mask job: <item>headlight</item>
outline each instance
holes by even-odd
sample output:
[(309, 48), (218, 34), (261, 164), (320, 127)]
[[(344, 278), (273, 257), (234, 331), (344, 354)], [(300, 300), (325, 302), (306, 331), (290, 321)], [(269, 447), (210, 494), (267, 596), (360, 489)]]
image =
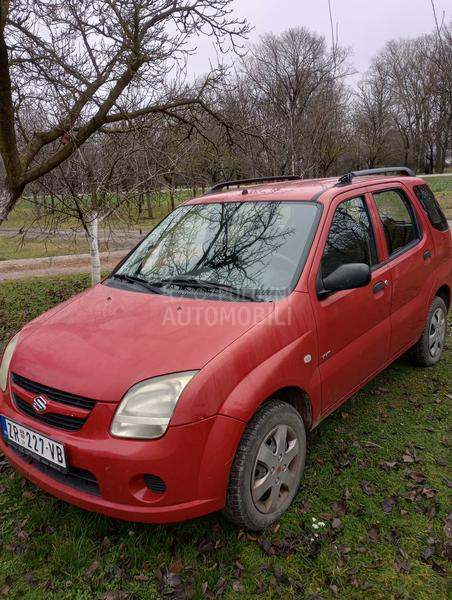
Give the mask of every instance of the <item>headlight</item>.
[(8, 377), (9, 367), (14, 353), (18, 342), (20, 333), (18, 333), (10, 340), (5, 349), (0, 367), (0, 387), (2, 391), (6, 391), (8, 384)]
[(197, 371), (191, 371), (162, 376), (144, 381), (136, 385), (129, 390), (121, 402), (114, 417), (110, 430), (112, 435), (124, 438), (147, 439), (153, 439), (161, 437), (166, 431), (180, 396)]

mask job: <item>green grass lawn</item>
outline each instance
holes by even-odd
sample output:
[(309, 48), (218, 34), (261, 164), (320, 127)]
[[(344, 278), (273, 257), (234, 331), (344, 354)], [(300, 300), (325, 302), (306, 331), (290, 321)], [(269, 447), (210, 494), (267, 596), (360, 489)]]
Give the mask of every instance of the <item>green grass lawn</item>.
[[(33, 227), (45, 229), (49, 229), (49, 216), (43, 208), (41, 212), (41, 217), (37, 218), (36, 208), (32, 200), (27, 198), (21, 198), (6, 220), (0, 227), (7, 228), (28, 228)], [(147, 216), (146, 206), (143, 205), (142, 213), (139, 214), (137, 202), (120, 206), (116, 212), (108, 218), (107, 223), (109, 227), (121, 229), (138, 229), (147, 228), (152, 220)], [(168, 213), (171, 207), (169, 194), (165, 192), (158, 193), (156, 192), (152, 199), (153, 220), (159, 220)], [(59, 204), (56, 199), (55, 203), (58, 229), (80, 227), (79, 221), (73, 217), (66, 217), (58, 212)], [(175, 201), (176, 205), (191, 197), (192, 193), (187, 190), (180, 190), (175, 193)], [(50, 213), (50, 201), (47, 207), (47, 212)], [(115, 202), (115, 197), (112, 197), (111, 202)]]
[[(286, 598), (318, 600), (322, 598), (447, 599), (447, 557), (451, 557), (452, 542), (451, 485), (451, 447), (452, 353), (449, 349), (440, 365), (430, 370), (415, 369), (404, 358), (398, 361), (317, 428), (308, 437), (309, 452), (304, 481), (294, 505), (277, 526), (259, 535), (250, 535), (231, 526), (217, 514), (174, 526), (156, 526), (125, 523), (86, 512), (50, 497), (22, 478), (0, 457), (0, 596), (16, 599), (100, 599), (104, 600), (170, 598)], [(88, 277), (69, 277), (0, 283), (0, 345), (27, 320), (88, 285)], [(314, 519), (325, 524), (315, 530)]]
[[(65, 240), (51, 235), (38, 239), (24, 239), (19, 236), (10, 237), (0, 236), (0, 260), (37, 258), (84, 253), (88, 253), (89, 249), (87, 241), (83, 239), (73, 240)], [(153, 200), (153, 219), (148, 218), (145, 214), (139, 215), (136, 207), (131, 208), (126, 214), (123, 209), (110, 218), (104, 225), (106, 231), (117, 230), (132, 230), (147, 233), (171, 210), (168, 194), (161, 194)], [(36, 219), (35, 209), (31, 201), (23, 198), (17, 205), (8, 218), (0, 227), (4, 229), (21, 229), (25, 231), (31, 228), (48, 229), (46, 218)], [(75, 219), (66, 219), (59, 222), (58, 229), (73, 229), (80, 226)], [(185, 190), (178, 193), (176, 200), (177, 205), (192, 195)], [(113, 238), (109, 243), (100, 243), (101, 251), (118, 247)]]
[(452, 175), (449, 177), (433, 177), (426, 179), (429, 185), (437, 197), (448, 219), (452, 221)]

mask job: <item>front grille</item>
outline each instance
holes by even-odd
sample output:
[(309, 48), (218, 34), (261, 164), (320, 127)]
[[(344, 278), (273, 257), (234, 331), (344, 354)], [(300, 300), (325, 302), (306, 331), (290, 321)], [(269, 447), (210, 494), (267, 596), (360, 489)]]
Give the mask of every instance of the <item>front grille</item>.
[(56, 402), (63, 404), (88, 410), (92, 410), (96, 403), (94, 400), (89, 399), (68, 393), (60, 391), (54, 389), (31, 381), (16, 374), (12, 374), (12, 383), (36, 395), (36, 396), (43, 395)]
[[(96, 401), (51, 388), (31, 381), (16, 374), (12, 374), (11, 379), (11, 383), (37, 396), (43, 395), (56, 403), (63, 405), (90, 411), (95, 407)], [(79, 431), (87, 420), (89, 414), (83, 417), (77, 416), (71, 416), (55, 412), (37, 413), (31, 405), (18, 395), (16, 391), (12, 394), (16, 408), (24, 414), (37, 421), (62, 430), (72, 432)]]
[(87, 419), (64, 415), (50, 412), (43, 414), (36, 413), (32, 406), (20, 398), (15, 394), (13, 394), (14, 401), (17, 408), (23, 413), (37, 421), (67, 431), (79, 431)]
[(69, 466), (68, 473), (63, 473), (22, 453), (17, 449), (10, 446), (11, 450), (22, 459), (39, 470), (40, 472), (63, 484), (89, 494), (99, 496), (101, 495), (96, 478), (90, 471), (78, 468), (73, 466)]

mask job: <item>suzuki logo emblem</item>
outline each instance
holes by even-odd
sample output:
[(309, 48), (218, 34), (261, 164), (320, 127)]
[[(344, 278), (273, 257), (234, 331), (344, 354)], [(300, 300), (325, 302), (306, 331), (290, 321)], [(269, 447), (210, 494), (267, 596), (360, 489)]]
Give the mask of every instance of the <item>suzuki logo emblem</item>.
[(47, 408), (47, 402), (45, 398), (41, 396), (34, 398), (33, 403), (33, 407), (36, 412), (44, 412)]

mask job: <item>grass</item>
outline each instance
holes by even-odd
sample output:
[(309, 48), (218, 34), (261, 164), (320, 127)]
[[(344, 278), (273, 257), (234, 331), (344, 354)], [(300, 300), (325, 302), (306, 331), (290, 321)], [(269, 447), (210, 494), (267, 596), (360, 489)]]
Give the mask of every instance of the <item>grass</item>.
[[(35, 488), (0, 459), (0, 594), (12, 599), (101, 600), (172, 598), (304, 598), (312, 600), (339, 598), (447, 599), (447, 554), (451, 550), (452, 521), (447, 519), (452, 487), (450, 417), (452, 352), (448, 349), (442, 362), (431, 370), (414, 369), (404, 358), (398, 361), (319, 426), (308, 438), (309, 452), (304, 481), (294, 505), (277, 527), (254, 537), (236, 529), (216, 515), (173, 526), (149, 526), (116, 521), (66, 505)], [(25, 322), (88, 284), (87, 276), (0, 283), (0, 343)], [(313, 517), (325, 524), (313, 529)]]
[[(20, 236), (0, 236), (0, 260), (37, 258), (90, 252), (86, 239), (61, 239), (51, 234), (44, 235), (38, 239), (24, 238)], [(104, 225), (106, 232), (117, 230), (131, 230), (146, 233), (156, 225), (170, 211), (170, 203), (168, 194), (158, 194), (153, 200), (153, 219), (148, 218), (144, 213), (139, 215), (136, 206), (130, 207), (126, 215), (123, 209), (108, 219)], [(44, 231), (49, 229), (48, 221), (49, 215), (37, 219), (34, 205), (29, 199), (22, 199), (18, 203), (5, 222), (1, 225), (0, 229), (21, 229), (24, 233), (29, 229), (34, 228)], [(73, 218), (68, 218), (58, 222), (57, 229), (75, 229), (80, 227), (79, 223)], [(101, 251), (120, 247), (113, 237), (108, 243), (100, 243)], [(190, 192), (183, 190), (178, 193), (175, 202), (179, 204), (190, 196)], [(132, 247), (136, 242), (136, 237), (131, 245)]]
[[(37, 228), (48, 229), (49, 216), (51, 209), (50, 201), (48, 202), (47, 211), (41, 209), (41, 215), (38, 219), (34, 203), (29, 198), (21, 198), (6, 220), (0, 227), (7, 228), (28, 228), (33, 227)], [(147, 214), (145, 205), (143, 208), (143, 212), (139, 215), (138, 204), (133, 202), (129, 205), (123, 204), (107, 221), (108, 226), (120, 229), (140, 229), (148, 227), (150, 220)], [(169, 194), (164, 192), (158, 193), (156, 192), (152, 199), (153, 218), (159, 220), (171, 210)], [(75, 228), (80, 227), (79, 221), (74, 217), (64, 217), (59, 215), (57, 228)], [(176, 193), (175, 200), (176, 205), (193, 196), (189, 190), (181, 190)], [(55, 200), (56, 213), (58, 216), (58, 200)], [(111, 202), (115, 202), (115, 197), (111, 197)]]
[(429, 185), (437, 197), (448, 219), (452, 221), (452, 176), (450, 177), (433, 177), (426, 179)]

